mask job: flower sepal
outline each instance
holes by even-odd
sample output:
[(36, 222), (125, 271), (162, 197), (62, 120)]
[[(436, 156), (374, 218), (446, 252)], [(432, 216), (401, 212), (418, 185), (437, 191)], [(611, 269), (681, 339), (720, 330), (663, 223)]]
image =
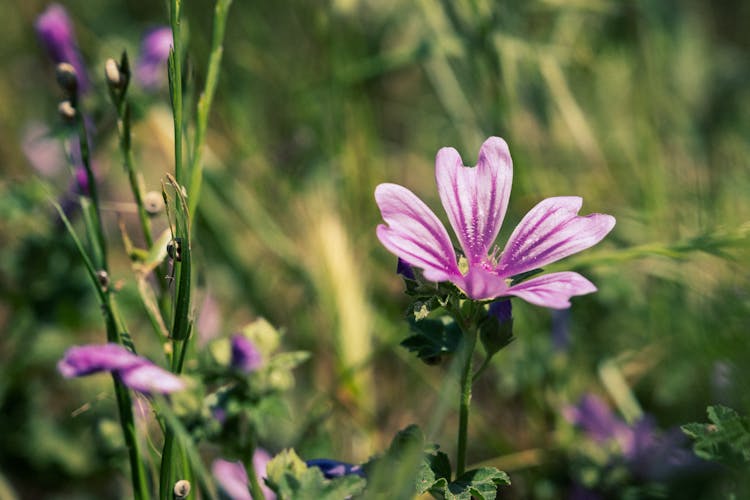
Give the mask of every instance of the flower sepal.
[(488, 308), (486, 317), (479, 325), (479, 336), (486, 353), (487, 359), (491, 358), (498, 352), (507, 346), (515, 340), (513, 333), (513, 322), (511, 304), (509, 298), (491, 303)]

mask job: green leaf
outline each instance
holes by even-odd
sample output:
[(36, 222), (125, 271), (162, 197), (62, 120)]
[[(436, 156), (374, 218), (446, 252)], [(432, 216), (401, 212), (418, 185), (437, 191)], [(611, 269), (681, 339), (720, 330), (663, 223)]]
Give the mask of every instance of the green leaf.
[(294, 450), (284, 450), (269, 462), (266, 469), (268, 485), (277, 495), (280, 500), (339, 500), (362, 493), (366, 484), (365, 479), (356, 475), (348, 475), (329, 480), (324, 477), (322, 472), (316, 467), (309, 468), (297, 455)]
[(447, 455), (443, 452), (438, 451), (434, 453), (426, 453), (424, 460), (418, 474), (416, 484), (417, 493), (422, 494), (428, 492), (439, 480), (444, 479), (447, 485), (452, 473), (450, 462)]
[(437, 481), (430, 490), (433, 494), (438, 494), (443, 496), (447, 500), (470, 500), (473, 498), (477, 500), (495, 500), (499, 487), (510, 485), (510, 480), (508, 474), (493, 467), (482, 467), (482, 468), (471, 470), (466, 472), (452, 482), (448, 483), (447, 479), (442, 478)]
[(414, 334), (401, 342), (402, 346), (413, 352), (428, 365), (438, 362), (443, 355), (452, 353), (457, 350), (461, 337), (461, 330), (451, 318), (445, 317), (438, 319), (425, 319), (417, 321), (409, 321)]
[(750, 419), (739, 414), (733, 409), (720, 405), (707, 407), (707, 412), (710, 423), (692, 423), (681, 426), (683, 432), (695, 441), (693, 448), (696, 455), (702, 459), (718, 461), (729, 464), (747, 464), (750, 460)]

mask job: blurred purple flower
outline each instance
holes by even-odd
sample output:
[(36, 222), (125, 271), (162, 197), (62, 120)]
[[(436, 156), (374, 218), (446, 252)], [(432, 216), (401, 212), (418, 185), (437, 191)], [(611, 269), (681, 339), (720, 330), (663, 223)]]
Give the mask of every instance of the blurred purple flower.
[(167, 80), (168, 71), (167, 66), (168, 57), (173, 44), (172, 33), (170, 27), (158, 27), (150, 30), (145, 34), (141, 42), (140, 53), (135, 70), (135, 75), (136, 79), (143, 88), (150, 91), (156, 90), (163, 86)]
[(90, 86), (85, 67), (77, 46), (72, 22), (64, 7), (58, 4), (52, 4), (36, 19), (35, 26), (38, 36), (54, 63), (58, 64), (64, 62), (70, 63), (75, 68), (78, 81), (78, 88), (81, 93), (87, 92)]
[(586, 435), (597, 442), (613, 441), (617, 443), (628, 466), (636, 476), (652, 480), (664, 480), (674, 474), (699, 465), (699, 461), (690, 448), (689, 439), (677, 428), (662, 432), (658, 430), (652, 417), (644, 416), (632, 425), (627, 424), (616, 416), (605, 402), (596, 396), (590, 394), (584, 396), (577, 406), (566, 408), (563, 413), (568, 420), (582, 429)]
[(64, 149), (58, 138), (53, 136), (50, 128), (41, 123), (36, 122), (28, 125), (24, 131), (22, 137), (22, 149), (27, 159), (35, 171), (45, 178), (51, 177), (62, 171), (65, 164), (64, 159)]
[(555, 351), (559, 352), (568, 350), (570, 343), (570, 324), (571, 314), (569, 310), (554, 310), (551, 315), (552, 327), (552, 344)]
[(149, 394), (154, 393), (167, 394), (184, 389), (185, 385), (183, 380), (171, 373), (157, 366), (148, 360), (135, 354), (118, 344), (109, 343), (107, 344), (94, 344), (72, 347), (67, 350), (63, 358), (58, 364), (58, 370), (66, 378), (79, 377), (103, 371), (109, 371), (114, 375), (126, 386), (134, 390)]
[(329, 459), (313, 459), (306, 461), (307, 467), (316, 467), (320, 469), (326, 479), (332, 479), (348, 475), (356, 475), (364, 478), (364, 471), (360, 465), (356, 465)]
[(221, 330), (222, 321), (221, 310), (217, 301), (212, 293), (208, 292), (202, 302), (196, 324), (197, 336), (197, 342), (199, 347), (204, 347), (209, 341), (218, 337)]
[(231, 339), (231, 366), (245, 373), (249, 373), (256, 370), (262, 366), (263, 362), (262, 356), (255, 346), (248, 338), (241, 334), (234, 334)]
[(626, 423), (618, 418), (603, 400), (592, 394), (587, 394), (582, 397), (578, 405), (565, 408), (562, 413), (568, 421), (581, 428), (589, 437), (598, 442), (602, 442), (614, 439), (622, 444), (630, 437), (631, 431)]
[(535, 277), (514, 285), (508, 284), (510, 278), (536, 269), (593, 246), (606, 236), (615, 225), (615, 218), (604, 214), (577, 215), (582, 205), (581, 197), (556, 197), (543, 200), (526, 215), (513, 232), (501, 253), (498, 247), (491, 248), (503, 222), (509, 199), (512, 180), (512, 162), (506, 141), (492, 136), (481, 146), (477, 167), (465, 168), (460, 156), (454, 148), (441, 148), (436, 157), (436, 179), (440, 198), (465, 256), (459, 262), (447, 231), (435, 214), (410, 190), (395, 184), (380, 184), (375, 191), (375, 197), (385, 223), (377, 227), (377, 236), (387, 249), (411, 265), (422, 268), (426, 279), (435, 282), (451, 281), (471, 299), (484, 300), (504, 296), (517, 296), (535, 305), (559, 309), (570, 307), (570, 297), (595, 292), (597, 288), (580, 274), (573, 272), (557, 272)]
[[(216, 479), (221, 489), (227, 496), (233, 500), (253, 500), (252, 496), (249, 491), (249, 481), (246, 469), (240, 461), (232, 462), (221, 459), (216, 459), (212, 464), (212, 474)], [(273, 500), (277, 497), (272, 490), (265, 485), (266, 469), (267, 463), (271, 460), (271, 456), (264, 450), (260, 448), (256, 448), (253, 457), (253, 466), (264, 494), (265, 500)]]

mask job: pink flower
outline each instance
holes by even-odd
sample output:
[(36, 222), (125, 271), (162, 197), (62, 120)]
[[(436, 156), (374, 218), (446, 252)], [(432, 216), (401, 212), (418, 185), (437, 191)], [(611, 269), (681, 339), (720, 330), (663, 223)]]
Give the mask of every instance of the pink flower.
[(113, 343), (106, 344), (94, 344), (72, 347), (67, 350), (63, 358), (58, 364), (58, 369), (63, 376), (67, 378), (79, 377), (102, 371), (109, 371), (119, 378), (124, 385), (134, 390), (148, 394), (153, 393), (167, 394), (184, 389), (185, 385), (184, 381), (175, 375), (159, 367), (148, 360), (133, 353), (121, 345)]
[(158, 27), (148, 31), (143, 38), (141, 44), (140, 53), (135, 70), (135, 76), (137, 81), (148, 91), (155, 91), (164, 85), (167, 81), (167, 62), (173, 43), (172, 33), (170, 27)]
[(408, 264), (422, 269), (426, 280), (437, 282), (450, 281), (473, 300), (487, 300), (503, 296), (516, 296), (536, 305), (558, 309), (570, 307), (570, 297), (594, 292), (597, 288), (580, 274), (573, 272), (558, 272), (546, 274), (511, 285), (511, 278), (536, 269), (593, 246), (606, 236), (616, 224), (613, 216), (602, 214), (578, 215), (583, 199), (573, 196), (548, 198), (536, 205), (516, 227), (502, 251), (493, 245), (501, 227), (509, 200), (512, 181), (512, 162), (506, 141), (492, 136), (480, 148), (478, 164), (473, 168), (464, 167), (460, 156), (454, 148), (442, 148), (436, 156), (436, 177), (439, 195), (466, 259), (460, 263), (446, 229), (433, 212), (412, 192), (401, 186), (387, 183), (379, 185), (375, 191), (375, 198), (385, 222), (377, 227), (378, 238), (386, 248)]
[[(249, 481), (246, 469), (240, 461), (232, 462), (222, 459), (216, 459), (212, 464), (212, 474), (216, 479), (223, 493), (229, 498), (233, 500), (254, 500), (249, 491)], [(256, 448), (253, 457), (253, 466), (256, 472), (257, 477), (266, 500), (273, 500), (277, 497), (272, 490), (265, 485), (266, 469), (267, 463), (271, 460), (271, 456), (264, 449)]]

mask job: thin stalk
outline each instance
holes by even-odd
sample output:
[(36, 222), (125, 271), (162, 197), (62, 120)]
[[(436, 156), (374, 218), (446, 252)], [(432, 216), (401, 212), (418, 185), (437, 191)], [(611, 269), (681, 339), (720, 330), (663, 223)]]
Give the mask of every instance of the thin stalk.
[(253, 499), (264, 499), (265, 497), (261, 486), (258, 480), (257, 472), (254, 467), (253, 459), (254, 453), (254, 446), (246, 456), (244, 462), (249, 481), (250, 492)]
[(183, 114), (183, 110), (182, 101), (183, 97), (182, 80), (182, 56), (181, 25), (181, 0), (171, 0), (169, 12), (173, 39), (173, 49), (170, 55), (169, 81), (170, 85), (170, 94), (172, 103), (174, 123), (175, 157), (175, 177), (177, 182), (181, 184), (185, 182), (185, 176), (183, 171), (182, 152)]
[(107, 270), (107, 249), (102, 220), (101, 215), (101, 206), (98, 194), (98, 190), (92, 166), (90, 160), (90, 153), (86, 126), (84, 117), (80, 111), (76, 113), (79, 129), (79, 138), (82, 162), (86, 173), (88, 188), (88, 193), (95, 210), (97, 220), (95, 226), (95, 237), (98, 244), (100, 256), (102, 261), (94, 264), (100, 265), (102, 269)]
[(472, 322), (464, 327), (463, 346), (461, 354), (463, 363), (460, 380), (460, 396), (456, 467), (456, 478), (464, 473), (466, 465), (466, 459), (468, 428), (473, 379), (472, 375), (473, 355), (477, 340), (477, 326)]
[(205, 86), (197, 105), (196, 127), (194, 136), (188, 195), (190, 214), (195, 213), (201, 190), (203, 166), (202, 161), (202, 155), (207, 127), (208, 118), (219, 76), (219, 71), (223, 53), (223, 43), (228, 13), (232, 0), (218, 0), (215, 9), (211, 51), (209, 59), (207, 76)]
[(140, 222), (147, 248), (150, 249), (153, 245), (153, 239), (150, 219), (143, 203), (143, 199), (141, 191), (141, 187), (138, 181), (134, 166), (133, 155), (131, 145), (130, 108), (124, 95), (119, 104), (115, 103), (118, 114), (118, 127), (120, 147), (123, 158), (123, 163), (128, 175), (129, 184), (135, 201)]

